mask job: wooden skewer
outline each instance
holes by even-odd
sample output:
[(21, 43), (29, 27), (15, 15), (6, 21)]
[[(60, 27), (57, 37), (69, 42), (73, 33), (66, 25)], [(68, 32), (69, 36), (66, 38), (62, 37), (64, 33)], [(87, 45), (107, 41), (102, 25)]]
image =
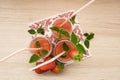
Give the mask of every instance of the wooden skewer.
[(1, 59), (0, 58), (0, 62), (2, 62), (15, 55), (23, 51), (27, 51), (34, 50), (39, 50), (43, 48), (24, 48), (19, 50), (18, 50), (5, 57)]
[(47, 64), (54, 61), (55, 60), (61, 56), (66, 52), (64, 51), (62, 52), (56, 56), (49, 60), (45, 62), (34, 67), (29, 70), (31, 71), (38, 68)]
[(96, 0), (92, 0), (90, 1), (80, 8), (76, 11), (66, 20), (59, 26), (61, 27), (62, 26), (74, 16), (78, 13), (80, 12), (85, 8), (95, 1)]

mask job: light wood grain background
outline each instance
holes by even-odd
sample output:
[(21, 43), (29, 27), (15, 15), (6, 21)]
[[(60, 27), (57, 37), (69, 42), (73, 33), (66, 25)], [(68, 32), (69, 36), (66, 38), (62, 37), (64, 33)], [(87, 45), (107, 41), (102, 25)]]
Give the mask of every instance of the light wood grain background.
[[(91, 46), (90, 50), (93, 56), (90, 58), (83, 61), (79, 63), (75, 63), (72, 65), (66, 67), (63, 73), (57, 75), (50, 72), (43, 74), (39, 75), (33, 72), (29, 72), (28, 69), (34, 66), (34, 65), (28, 63), (29, 57), (31, 56), (30, 52), (24, 52), (15, 56), (8, 60), (2, 63), (0, 63), (0, 80), (120, 80), (120, 0), (96, 0), (96, 2), (95, 2), (84, 10), (77, 16), (82, 28), (84, 32), (94, 32), (95, 34), (95, 39), (91, 41)], [(14, 51), (24, 47), (28, 47), (29, 43), (30, 43), (31, 39), (30, 35), (27, 32), (28, 27), (27, 24), (28, 24), (36, 20), (37, 20), (69, 10), (73, 9), (77, 9), (83, 5), (90, 0), (0, 0), (0, 58), (1, 58), (9, 54)]]

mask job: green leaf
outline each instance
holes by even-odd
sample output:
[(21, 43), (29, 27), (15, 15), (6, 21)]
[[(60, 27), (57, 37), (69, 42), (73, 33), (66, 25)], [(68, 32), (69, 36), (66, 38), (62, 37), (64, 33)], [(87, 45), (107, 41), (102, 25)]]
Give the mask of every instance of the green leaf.
[(61, 73), (64, 69), (64, 64), (58, 61), (56, 61), (56, 63)]
[(84, 36), (87, 37), (90, 35), (88, 33), (84, 33)]
[(65, 42), (64, 42), (62, 46), (63, 50), (65, 51), (69, 51), (69, 48)]
[(50, 27), (51, 30), (59, 32), (59, 28), (55, 27)]
[(83, 56), (83, 54), (79, 52), (77, 53), (76, 54), (73, 58), (74, 61), (78, 62), (82, 60)]
[(85, 39), (84, 44), (88, 49), (89, 47), (89, 43), (90, 45), (89, 40)]
[(43, 49), (42, 51), (41, 49), (41, 54), (48, 54), (48, 51)]
[(85, 51), (86, 53), (84, 46), (83, 48), (83, 44), (82, 46), (80, 43), (76, 45), (77, 51), (78, 49), (81, 53), (85, 54)]
[(60, 33), (67, 37), (71, 37), (70, 36), (68, 32), (62, 29), (61, 28)]
[(31, 34), (35, 34), (37, 32), (35, 30), (31, 29), (27, 31)]
[(87, 38), (88, 40), (92, 40), (90, 39), (94, 38), (94, 33), (90, 33), (88, 37)]
[(75, 24), (75, 20), (76, 16), (77, 15), (73, 16), (70, 20), (73, 25)]
[(36, 41), (36, 44), (37, 48), (40, 48), (40, 42), (38, 41)]
[(61, 39), (62, 38), (62, 34), (60, 32), (59, 34), (59, 39)]
[(71, 39), (72, 43), (76, 45), (78, 43), (78, 39), (74, 32), (72, 32), (71, 37)]
[(45, 32), (43, 28), (41, 27), (37, 29), (37, 33), (44, 35)]
[(32, 63), (38, 61), (40, 57), (38, 55), (34, 54), (33, 54), (30, 59), (29, 62), (30, 63)]
[(50, 27), (51, 30), (59, 32), (59, 37), (61, 40), (62, 36), (63, 35), (67, 37), (70, 37), (69, 33), (66, 31), (62, 29), (60, 29), (56, 27)]

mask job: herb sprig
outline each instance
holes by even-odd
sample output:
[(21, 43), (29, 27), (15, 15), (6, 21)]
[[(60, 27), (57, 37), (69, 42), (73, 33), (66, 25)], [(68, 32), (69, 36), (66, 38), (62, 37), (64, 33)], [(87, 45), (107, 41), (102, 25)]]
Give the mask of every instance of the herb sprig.
[(69, 49), (68, 45), (64, 42), (62, 46), (62, 47), (64, 50), (65, 51), (69, 51)]
[(84, 47), (80, 42), (80, 41), (77, 36), (74, 32), (72, 32), (71, 37), (71, 41), (75, 46), (77, 50), (78, 50), (83, 54), (87, 53), (86, 52)]
[[(44, 55), (48, 54), (48, 51), (44, 49), (42, 49), (42, 50), (37, 53), (38, 54), (33, 54), (30, 58), (29, 63), (33, 63), (38, 61), (43, 53)], [(35, 41), (37, 42), (35, 43), (37, 48), (38, 48), (42, 47), (40, 46), (40, 42), (39, 41)]]
[(67, 54), (70, 49), (69, 49), (68, 45), (64, 42), (62, 45), (63, 50), (66, 51), (61, 57), (63, 58), (67, 57)]
[(55, 31), (59, 33), (59, 39), (61, 39), (63, 35), (69, 38), (70, 36), (68, 32), (63, 29), (60, 29), (54, 26), (49, 28), (53, 31)]
[(77, 22), (75, 20), (76, 16), (77, 15), (73, 16), (70, 20), (73, 25)]
[(94, 37), (94, 33), (90, 32), (92, 33), (84, 33), (85, 39), (84, 44), (88, 49), (90, 45), (90, 39), (91, 41)]
[(28, 33), (32, 35), (37, 34), (39, 34), (44, 35), (45, 33), (44, 28), (43, 30), (42, 26), (36, 30), (32, 29), (28, 30)]

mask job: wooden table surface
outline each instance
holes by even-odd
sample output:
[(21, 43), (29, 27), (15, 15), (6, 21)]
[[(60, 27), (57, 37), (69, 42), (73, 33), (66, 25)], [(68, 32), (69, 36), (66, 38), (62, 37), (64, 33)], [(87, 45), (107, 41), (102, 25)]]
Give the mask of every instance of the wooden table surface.
[[(78, 14), (78, 19), (84, 32), (93, 32), (95, 33), (95, 37), (92, 41), (90, 50), (92, 54), (92, 57), (85, 60), (79, 63), (75, 63), (71, 65), (66, 67), (63, 73), (57, 75), (50, 72), (43, 74), (39, 75), (33, 72), (29, 72), (29, 68), (33, 67), (34, 65), (28, 63), (29, 57), (31, 56), (30, 52), (24, 52), (13, 57), (6, 61), (2, 63), (0, 63), (0, 80), (120, 80), (120, 0), (96, 0), (93, 4), (88, 7)], [(21, 48), (28, 47), (29, 43), (30, 43), (31, 39), (30, 35), (27, 32), (28, 28), (27, 24), (28, 24), (34, 21), (53, 15), (73, 9), (75, 10), (82, 6), (83, 5), (90, 0), (0, 0), (0, 58), (4, 57), (12, 52)]]

